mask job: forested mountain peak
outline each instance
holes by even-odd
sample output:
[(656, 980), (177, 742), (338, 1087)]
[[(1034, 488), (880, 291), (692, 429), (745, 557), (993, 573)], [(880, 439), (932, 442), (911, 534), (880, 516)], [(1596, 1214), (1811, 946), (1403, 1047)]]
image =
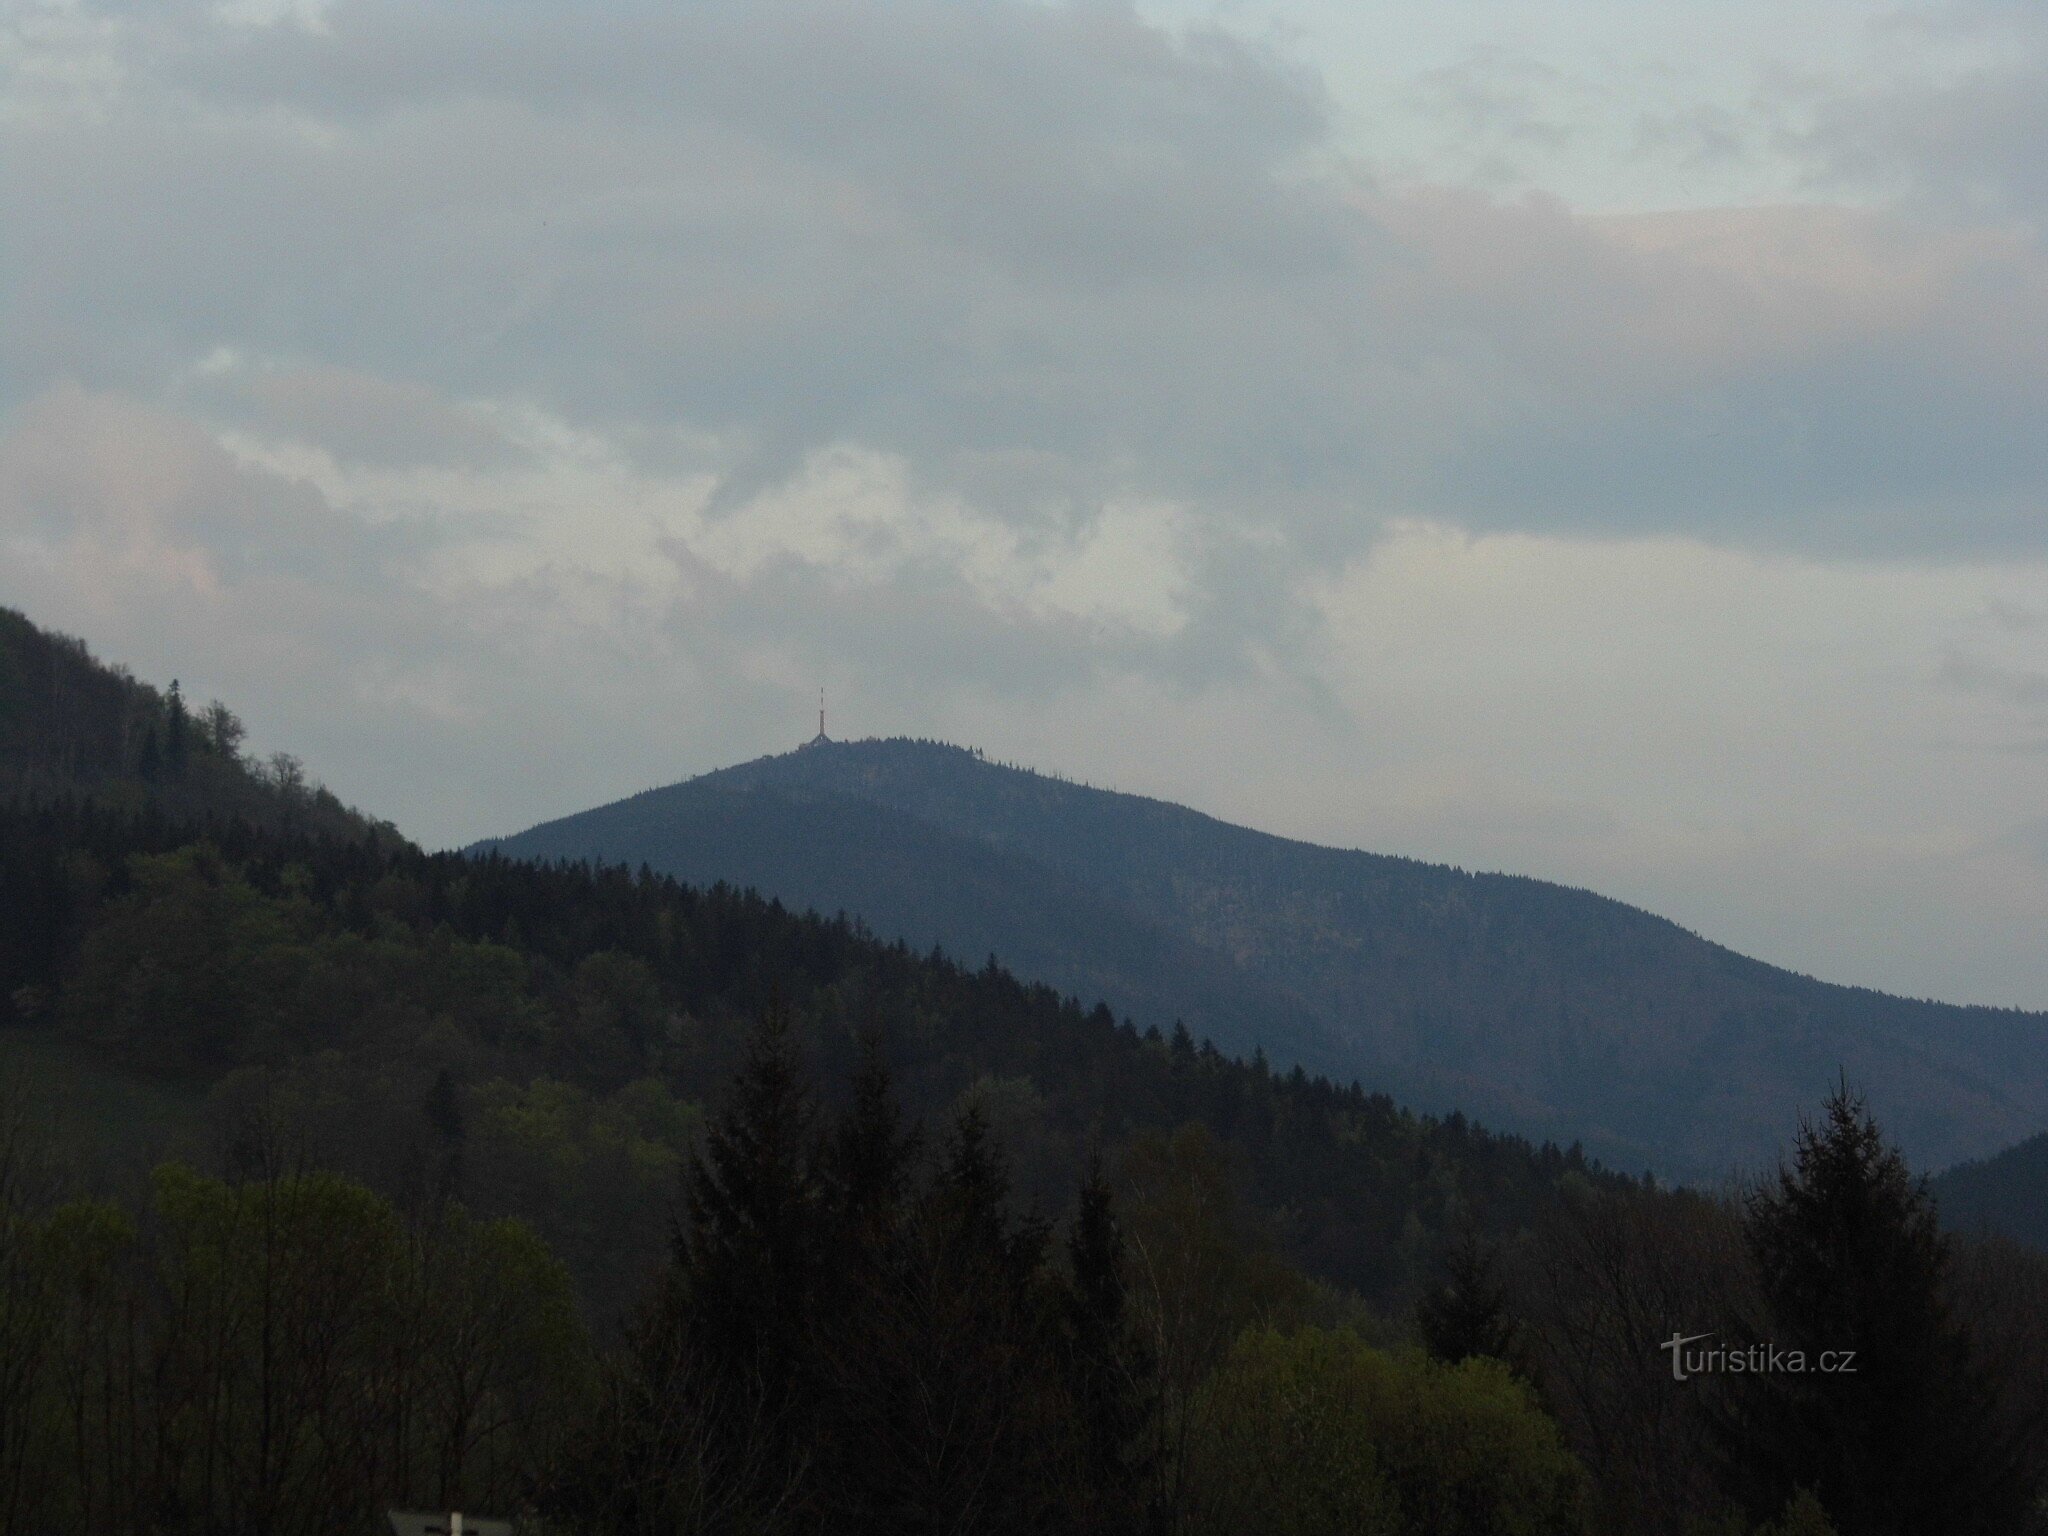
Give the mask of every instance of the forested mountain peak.
[(545, 824), (491, 846), (526, 855), (644, 861), (687, 880), (751, 886), (793, 905), (860, 916), (876, 933), (973, 957), (993, 950), (1020, 972), (1166, 1027), (1177, 1017), (1224, 1046), (1365, 1080), (1432, 1108), (1456, 1107), (1539, 1136), (1578, 1139), (1624, 1165), (1716, 1178), (1769, 1157), (1786, 1121), (1845, 1072), (1865, 1087), (1914, 1157), (1934, 1165), (1993, 1151), (2048, 1123), (2048, 1020), (2037, 1014), (1910, 1000), (1823, 982), (1744, 957), (1639, 908), (1565, 885), (1281, 838), (1173, 804), (995, 761), (973, 748), (903, 738), (813, 743)]

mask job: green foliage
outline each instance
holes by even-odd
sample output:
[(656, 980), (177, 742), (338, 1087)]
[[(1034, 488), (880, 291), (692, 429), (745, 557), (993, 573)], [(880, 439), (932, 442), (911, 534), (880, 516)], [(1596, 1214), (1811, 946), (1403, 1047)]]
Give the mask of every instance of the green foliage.
[(223, 863), (216, 849), (203, 844), (158, 857), (137, 857), (130, 870), (131, 892), (112, 904), (85, 942), (63, 1003), (66, 1024), (83, 1038), (144, 1065), (169, 1068), (227, 1065), (241, 1059), (255, 1044), (262, 1002), (292, 987), (291, 932), (276, 903), (266, 900)]
[(611, 949), (585, 957), (577, 966), (572, 981), (573, 1001), (556, 1036), (555, 1049), (565, 1075), (597, 1084), (616, 1085), (641, 1071), (666, 1034), (668, 1014), (656, 973), (640, 957)]
[(1202, 1123), (1190, 1122), (1165, 1135), (1152, 1131), (1133, 1138), (1120, 1160), (1117, 1176), (1127, 1203), (1124, 1229), (1146, 1305), (1156, 1314), (1155, 1326), (1173, 1333), (1160, 1339), (1162, 1349), (1181, 1377), (1199, 1376), (1214, 1366), (1240, 1332), (1257, 1323), (1305, 1318), (1317, 1304), (1312, 1287), (1275, 1252), (1270, 1235), (1244, 1203), (1225, 1148)]
[[(827, 1218), (812, 1095), (800, 1079), (784, 1016), (772, 1013), (754, 1038), (727, 1107), (690, 1163), (685, 1223), (679, 1229), (668, 1283), (668, 1333), (656, 1347), (689, 1356), (697, 1373), (693, 1381), (722, 1401), (746, 1405), (746, 1421), (762, 1451), (746, 1475), (745, 1497), (750, 1504), (768, 1506), (799, 1478), (819, 1390), (809, 1338), (825, 1278)], [(738, 1459), (739, 1448), (724, 1446), (728, 1466)]]
[[(1, 614), (0, 1015), (10, 1045), (63, 1064), (94, 1124), (139, 1105), (168, 1126), (204, 1095), (206, 1123), (186, 1138), (228, 1176), (164, 1169), (150, 1203), (61, 1203), (0, 1144), (0, 1529), (298, 1530), (388, 1501), (506, 1508), (528, 1497), (619, 1530), (1181, 1529), (1256, 1494), (1250, 1529), (1577, 1530), (1582, 1486), (1560, 1434), (1597, 1466), (1612, 1529), (1670, 1531), (1722, 1507), (1698, 1493), (1698, 1418), (1654, 1347), (1673, 1317), (1719, 1319), (1750, 1295), (1719, 1204), (1617, 1180), (1573, 1152), (1399, 1111), (1386, 1096), (1232, 1059), (1182, 1026), (1162, 1037), (988, 965), (968, 970), (726, 888), (695, 892), (654, 874), (423, 854), (338, 812), (285, 757), (254, 771), (239, 759), (239, 721), (172, 703)], [(1984, 1361), (2044, 1359), (2037, 1277), (1978, 1265), (1971, 1293), (1999, 1330), (1976, 1348), (1952, 1324), (1948, 1254), (1894, 1156), (1834, 1122), (1750, 1215), (1772, 1328), (1821, 1336), (1847, 1315), (1874, 1358), (1920, 1362), (1931, 1388), (1876, 1398), (1737, 1403), (1748, 1506), (1788, 1532), (1816, 1530), (1818, 1488), (1845, 1536), (1876, 1529), (1999, 1529), (1990, 1509), (2048, 1463), (2023, 1397), (1991, 1392)], [(1392, 1017), (1435, 1038), (1402, 965), (1473, 940), (1622, 965), (1643, 931), (1600, 907), (1500, 906), (1501, 889), (1371, 865), (1364, 893), (1303, 896), (1290, 855), (1246, 884), (1253, 844), (1211, 844), (1175, 810), (1079, 804), (1033, 780), (997, 821), (1019, 837), (1093, 838), (1088, 863), (1037, 878), (1039, 941), (1088, 925), (1141, 974), (1202, 986), (1223, 1013), (1248, 1000), (1225, 973), (1130, 910), (1162, 876), (1246, 953), (1320, 966), (1369, 923)], [(1420, 1308), (1424, 1333), (1457, 1367), (1369, 1348), (1359, 1291), (1400, 1316), (1450, 1230), (1472, 1234)], [(1829, 1468), (1849, 1455), (1948, 1493), (1939, 1520), (1900, 1492), (1892, 1527), (1841, 1504)], [(609, 1332), (666, 1256), (671, 1264), (628, 1358), (594, 1370), (575, 1305)], [(1685, 978), (1713, 997), (1728, 976), (1655, 967), (1581, 1004), (1627, 1018), (1629, 987)], [(1562, 1432), (1497, 1364), (1512, 1316)], [(970, 848), (987, 921), (1011, 918), (1004, 863)], [(909, 818), (868, 815), (846, 849), (885, 845)], [(942, 850), (927, 826), (893, 849), (906, 871)], [(687, 1167), (690, 1219), (665, 1255), (666, 1216)], [(1494, 976), (1468, 953), (1432, 997)], [(91, 1139), (97, 1152), (162, 1140), (147, 1126)], [(1771, 976), (1729, 961), (1752, 1002)], [(744, 1022), (767, 1012), (781, 1022), (747, 1048)], [(1038, 1210), (1075, 1210), (1063, 1246)], [(946, 1127), (927, 1158), (918, 1118)], [(788, 809), (748, 790), (755, 816)]]
[(700, 1106), (679, 1099), (658, 1079), (640, 1079), (606, 1096), (554, 1079), (536, 1078), (523, 1084), (500, 1078), (479, 1084), (467, 1102), (461, 1189), (478, 1208), (524, 1214), (574, 1269), (592, 1317), (615, 1318), (639, 1295), (665, 1255), (666, 1213), (673, 1203), (683, 1167), (701, 1139), (704, 1119)]
[(1256, 1529), (1286, 1536), (1555, 1536), (1584, 1529), (1585, 1476), (1526, 1390), (1496, 1361), (1473, 1359), (1456, 1366), (1374, 1349), (1350, 1333), (1309, 1328), (1290, 1334), (1263, 1327), (1241, 1337), (1210, 1387), (1214, 1402), (1199, 1463), (1197, 1506), (1205, 1529), (1221, 1533)]
[[(638, 1276), (617, 1276), (608, 1252), (639, 1265), (666, 1200), (655, 1153), (596, 1127), (589, 1155), (568, 1156), (509, 1113), (495, 1126), (470, 1122), (460, 1159), (427, 1119), (428, 1090), (445, 1071), (461, 1105), (552, 1082), (619, 1109), (658, 1082), (675, 1104), (708, 1101), (735, 1066), (745, 1021), (780, 987), (797, 1049), (823, 1066), (848, 1071), (873, 1026), (910, 1109), (938, 1121), (972, 1099), (1013, 1154), (1020, 1192), (1051, 1204), (1070, 1200), (1089, 1150), (1198, 1121), (1212, 1126), (1226, 1165), (1289, 1258), (1322, 1277), (1380, 1299), (1404, 1298), (1433, 1247), (1425, 1235), (1456, 1219), (1497, 1234), (1526, 1226), (1583, 1158), (1404, 1113), (1383, 1097), (1305, 1077), (1275, 1077), (1190, 1043), (1182, 1052), (997, 970), (966, 971), (731, 891), (693, 892), (652, 876), (418, 854), (367, 840), (345, 844), (225, 823), (202, 843), (162, 816), (48, 805), (0, 810), (0, 996), (62, 1023), (109, 1067), (186, 1081), (220, 1079), (218, 1140), (240, 1141), (252, 1104), (285, 1091), (306, 1113), (280, 1105), (255, 1116), (293, 1131), (313, 1154), (395, 1196), (449, 1176), (477, 1208), (530, 1215), (574, 1265), (588, 1296), (612, 1309)], [(503, 1131), (521, 1146), (502, 1162), (484, 1150)], [(677, 1149), (683, 1139), (664, 1133), (639, 1138)]]
[(1074, 1408), (1078, 1458), (1085, 1474), (1081, 1485), (1095, 1493), (1077, 1512), (1082, 1530), (1135, 1530), (1149, 1502), (1156, 1507), (1156, 1415), (1159, 1405), (1157, 1362), (1132, 1302), (1128, 1250), (1111, 1189), (1099, 1159), (1093, 1159), (1086, 1172), (1069, 1234), (1063, 1304), (1065, 1383)]
[(1071, 1270), (1055, 1268), (1047, 1223), (1014, 1208), (1007, 1162), (971, 1103), (921, 1159), (922, 1137), (905, 1126), (875, 1052), (866, 1053), (848, 1108), (824, 1124), (781, 1017), (772, 1013), (755, 1034), (728, 1101), (691, 1166), (687, 1218), (677, 1231), (673, 1258), (593, 1437), (572, 1461), (554, 1510), (567, 1521), (619, 1529), (1043, 1532), (1133, 1532), (1154, 1486), (1139, 1453), (1151, 1366), (1128, 1324), (1118, 1224), (1107, 1184), (1092, 1180), (1070, 1237)]

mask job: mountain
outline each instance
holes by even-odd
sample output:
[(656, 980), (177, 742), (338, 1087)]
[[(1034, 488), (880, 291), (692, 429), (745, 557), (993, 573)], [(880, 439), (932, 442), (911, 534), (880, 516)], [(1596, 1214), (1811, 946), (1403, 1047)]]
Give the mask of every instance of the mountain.
[(879, 935), (972, 958), (992, 951), (1017, 972), (1163, 1027), (1177, 1017), (1230, 1051), (1253, 1051), (1548, 1139), (1579, 1140), (1605, 1159), (1709, 1178), (1774, 1157), (1796, 1116), (1846, 1073), (1918, 1162), (1937, 1165), (1988, 1153), (2048, 1125), (2048, 1015), (1917, 1001), (1825, 983), (1743, 957), (1651, 914), (1580, 889), (1278, 838), (1153, 799), (1098, 790), (937, 743), (890, 740), (814, 744), (563, 818), (484, 845), (520, 857), (640, 862), (689, 882), (749, 886), (795, 907), (853, 914)]
[(857, 915), (877, 934), (975, 963), (993, 955), (1006, 967), (1079, 998), (1112, 998), (1121, 1012), (1165, 1028), (1180, 1016), (1194, 1033), (1247, 1056), (1262, 1046), (1277, 1059), (1333, 1070), (1344, 1053), (1298, 1006), (1246, 974), (1231, 958), (1138, 913), (1081, 879), (873, 799), (788, 792), (716, 774), (674, 795), (646, 796), (477, 849), (516, 857), (590, 859), (650, 866), (692, 885), (728, 884), (759, 890), (797, 909)]
[(2048, 1250), (2048, 1133), (2040, 1133), (1987, 1158), (1973, 1160), (1951, 1167), (1930, 1181), (1945, 1224), (1955, 1230), (1970, 1233), (1989, 1231), (2040, 1250)]

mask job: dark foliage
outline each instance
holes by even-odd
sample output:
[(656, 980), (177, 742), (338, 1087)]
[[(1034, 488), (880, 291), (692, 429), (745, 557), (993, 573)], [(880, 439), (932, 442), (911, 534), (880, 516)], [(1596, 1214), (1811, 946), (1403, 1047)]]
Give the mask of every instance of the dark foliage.
[(306, 783), (294, 760), (284, 756), (260, 766), (241, 756), (243, 726), (228, 707), (216, 701), (195, 717), (176, 680), (163, 692), (93, 658), (82, 642), (41, 630), (16, 611), (0, 607), (0, 798), (27, 802), (88, 794), (116, 807), (152, 804), (183, 818), (231, 817), (265, 826), (348, 836), (371, 834), (396, 842), (396, 833), (347, 809), (327, 790)]
[(1964, 1233), (1992, 1232), (2048, 1252), (2048, 1131), (2016, 1144), (1992, 1157), (1955, 1166), (1935, 1177), (1930, 1184), (1945, 1227)]
[(1728, 1378), (1722, 1426), (1730, 1486), (1755, 1518), (1774, 1516), (1803, 1488), (1815, 1495), (1842, 1536), (1916, 1536), (1931, 1531), (2004, 1536), (2027, 1529), (2034, 1499), (2023, 1452), (2000, 1414), (1999, 1389), (1947, 1300), (1952, 1244), (1939, 1232), (1932, 1204), (1856, 1097), (1843, 1087), (1828, 1100), (1821, 1122), (1801, 1128), (1794, 1161), (1749, 1199), (1745, 1230), (1758, 1277), (1763, 1310), (1746, 1341), (1796, 1363)]
[(1417, 1328), (1426, 1349), (1435, 1358), (1450, 1365), (1474, 1357), (1497, 1359), (1512, 1366), (1520, 1362), (1519, 1333), (1494, 1251), (1470, 1231), (1458, 1233), (1448, 1245), (1433, 1283), (1425, 1290), (1416, 1308)]
[[(625, 1436), (591, 1444), (561, 1483), (557, 1514), (635, 1531), (693, 1518), (709, 1529), (867, 1533), (1135, 1531), (1143, 1482), (1132, 1455), (1140, 1424), (1113, 1411), (1098, 1389), (1114, 1380), (1127, 1397), (1146, 1393), (1147, 1368), (1121, 1313), (1121, 1274), (1056, 1275), (1045, 1224), (1012, 1208), (1007, 1166), (975, 1105), (958, 1114), (929, 1167), (919, 1166), (884, 1077), (870, 1058), (853, 1101), (825, 1135), (791, 1051), (787, 1021), (773, 1013), (756, 1032), (730, 1097), (688, 1179), (688, 1216), (617, 1393), (636, 1408), (616, 1419)], [(1071, 1243), (1094, 1264), (1121, 1265), (1106, 1189), (1094, 1180)]]
[(1067, 1241), (1067, 1279), (1063, 1303), (1065, 1382), (1071, 1402), (1081, 1487), (1093, 1497), (1076, 1497), (1072, 1511), (1076, 1530), (1094, 1532), (1136, 1531), (1157, 1520), (1161, 1511), (1146, 1508), (1146, 1494), (1156, 1486), (1152, 1447), (1160, 1386), (1152, 1350), (1138, 1329), (1129, 1288), (1129, 1257), (1107, 1177), (1098, 1156), (1088, 1163)]
[[(189, 711), (0, 611), (0, 1029), (69, 1070), (106, 1117), (137, 1087), (204, 1108), (184, 1149), (227, 1171), (224, 1181), (174, 1169), (118, 1204), (38, 1202), (0, 1136), (0, 1529), (297, 1530), (319, 1498), (364, 1514), (371, 1486), (411, 1498), (535, 1499), (584, 1529), (627, 1531), (1223, 1531), (1195, 1496), (1233, 1466), (1325, 1528), (1578, 1530), (1579, 1461), (1592, 1471), (1600, 1529), (1642, 1536), (1733, 1530), (1729, 1499), (1790, 1529), (2013, 1531), (2048, 1472), (2048, 1264), (2001, 1245), (1944, 1240), (1899, 1157), (1846, 1096), (1748, 1210), (1610, 1175), (1580, 1154), (1398, 1109), (1388, 1096), (1271, 1065), (1256, 1031), (1242, 1060), (1177, 1020), (1162, 1034), (987, 964), (972, 968), (721, 885), (695, 890), (646, 869), (425, 854), (308, 789), (291, 759), (247, 765), (231, 711)], [(1855, 1378), (1759, 1378), (1724, 1396), (1672, 1379), (1659, 1346), (1676, 1324), (1859, 1354)], [(1028, 775), (1002, 834), (1022, 841), (1048, 815), (1148, 880), (1169, 866)], [(1400, 915), (1436, 886), (1400, 877), (1361, 898), (1410, 958), (1435, 941)], [(1086, 895), (1126, 877), (1076, 864), (1038, 888), (1069, 919), (1128, 921)], [(1416, 1327), (1443, 1365), (1384, 1353), (1361, 1297)], [(1508, 911), (1486, 944), (1541, 947), (1542, 913)], [(1642, 932), (1594, 910), (1602, 954), (1619, 967)], [(594, 1362), (570, 1306), (572, 1273), (597, 1338), (623, 1345)], [(1478, 943), (1469, 891), (1431, 918)], [(1219, 911), (1242, 896), (1243, 864), (1224, 862)], [(254, 1282), (233, 1260), (254, 1239), (270, 1246)], [(1170, 841), (1189, 830), (1172, 807), (1145, 812)], [(1502, 1489), (1551, 1490), (1508, 1519)], [(283, 1352), (250, 1318), (299, 1329)]]
[[(520, 1084), (547, 1073), (598, 1092), (619, 1081), (653, 1077), (683, 1101), (707, 1099), (735, 1068), (742, 1022), (782, 998), (795, 1048), (832, 1081), (851, 1077), (868, 1021), (886, 1020), (886, 1061), (916, 1115), (940, 1115), (977, 1082), (996, 1085), (995, 1109), (1021, 1099), (1015, 1131), (1024, 1193), (1054, 1202), (1075, 1186), (1090, 1145), (1117, 1144), (1135, 1131), (1203, 1120), (1225, 1144), (1285, 1250), (1313, 1272), (1391, 1301), (1415, 1287), (1423, 1256), (1406, 1234), (1442, 1228), (1456, 1209), (1496, 1234), (1528, 1226), (1569, 1173), (1598, 1174), (1580, 1154), (1407, 1113), (1383, 1096), (1305, 1076), (1278, 1077), (1180, 1037), (1172, 1047), (999, 970), (971, 971), (729, 889), (695, 891), (646, 873), (424, 854), (372, 834), (345, 840), (216, 821), (195, 828), (150, 805), (122, 812), (87, 801), (0, 810), (0, 1002), (18, 1021), (65, 1024), (114, 1066), (212, 1081), (238, 1068), (314, 1075), (335, 1092), (395, 1071), (418, 1107), (442, 1070), (467, 1097), (492, 1080)], [(616, 1233), (548, 1228), (581, 1275), (617, 1261)], [(368, 1113), (337, 1116), (343, 1163), (355, 1152), (390, 1147), (395, 1139)]]

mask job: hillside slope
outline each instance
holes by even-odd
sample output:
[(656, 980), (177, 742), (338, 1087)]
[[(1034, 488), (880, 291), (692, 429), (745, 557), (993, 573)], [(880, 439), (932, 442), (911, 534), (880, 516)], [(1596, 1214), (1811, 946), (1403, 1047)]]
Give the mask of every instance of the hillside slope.
[(75, 802), (28, 808), (0, 804), (0, 996), (27, 1005), (0, 1023), (0, 1113), (13, 1068), (70, 1123), (51, 1145), (117, 1183), (170, 1152), (235, 1166), (282, 1155), (347, 1172), (404, 1200), (453, 1187), (475, 1213), (529, 1218), (577, 1271), (594, 1318), (618, 1317), (665, 1249), (681, 1165), (765, 1011), (785, 1015), (827, 1098), (847, 1082), (869, 1038), (880, 1043), (906, 1109), (930, 1125), (978, 1101), (1013, 1162), (1019, 1199), (1057, 1210), (1091, 1155), (1201, 1121), (1265, 1231), (1310, 1272), (1393, 1306), (1412, 1298), (1444, 1236), (1469, 1224), (1503, 1237), (1533, 1228), (1566, 1190), (1624, 1183), (1571, 1151), (1412, 1114), (1383, 1097), (1199, 1050), (1185, 1035), (1147, 1035), (1001, 970), (936, 960), (729, 889), (691, 890), (665, 878), (477, 858), (221, 823), (204, 839), (153, 811), (133, 816)]
[(991, 947), (1022, 974), (1104, 997), (1145, 1024), (1182, 1016), (1232, 1049), (1261, 1044), (1278, 1060), (1302, 1059), (1434, 1107), (1454, 1107), (1538, 1136), (1581, 1140), (1604, 1157), (1707, 1177), (1772, 1156), (1796, 1115), (1846, 1071), (1917, 1160), (1937, 1164), (1988, 1153), (2048, 1125), (2048, 1017), (1912, 1001), (1813, 980), (1747, 959), (1626, 904), (1545, 882), (1305, 844), (1230, 825), (1181, 807), (994, 764), (962, 749), (909, 741), (832, 743), (750, 763), (546, 824), (492, 845), (521, 856), (639, 860), (692, 881), (730, 880), (798, 905), (857, 914), (879, 933), (974, 956)]
[(1164, 1028), (1181, 1018), (1195, 1035), (1247, 1056), (1262, 1048), (1274, 1057), (1324, 1071), (1339, 1067), (1348, 1054), (1298, 1002), (1256, 981), (1230, 959), (1101, 895), (1091, 884), (882, 803), (843, 794), (775, 790), (713, 776), (682, 793), (641, 796), (591, 816), (555, 822), (499, 844), (478, 845), (517, 857), (643, 864), (693, 885), (731, 884), (761, 891), (798, 910), (855, 916), (875, 933), (976, 964), (993, 955), (1006, 967), (1077, 998), (1111, 998), (1122, 1012)]
[(1943, 1172), (1930, 1182), (1946, 1225), (1963, 1232), (1988, 1231), (2048, 1252), (2048, 1132), (2043, 1132), (1990, 1157), (1966, 1162)]
[(161, 691), (122, 668), (101, 663), (78, 639), (43, 630), (17, 611), (0, 606), (0, 803), (83, 796), (113, 807), (136, 810), (146, 806), (185, 819), (238, 819), (255, 824), (349, 837), (373, 834), (396, 840), (395, 830), (354, 813), (323, 787), (306, 780), (296, 760), (282, 753), (260, 764), (242, 754), (243, 723), (218, 701), (195, 710), (180, 695), (176, 681)]

